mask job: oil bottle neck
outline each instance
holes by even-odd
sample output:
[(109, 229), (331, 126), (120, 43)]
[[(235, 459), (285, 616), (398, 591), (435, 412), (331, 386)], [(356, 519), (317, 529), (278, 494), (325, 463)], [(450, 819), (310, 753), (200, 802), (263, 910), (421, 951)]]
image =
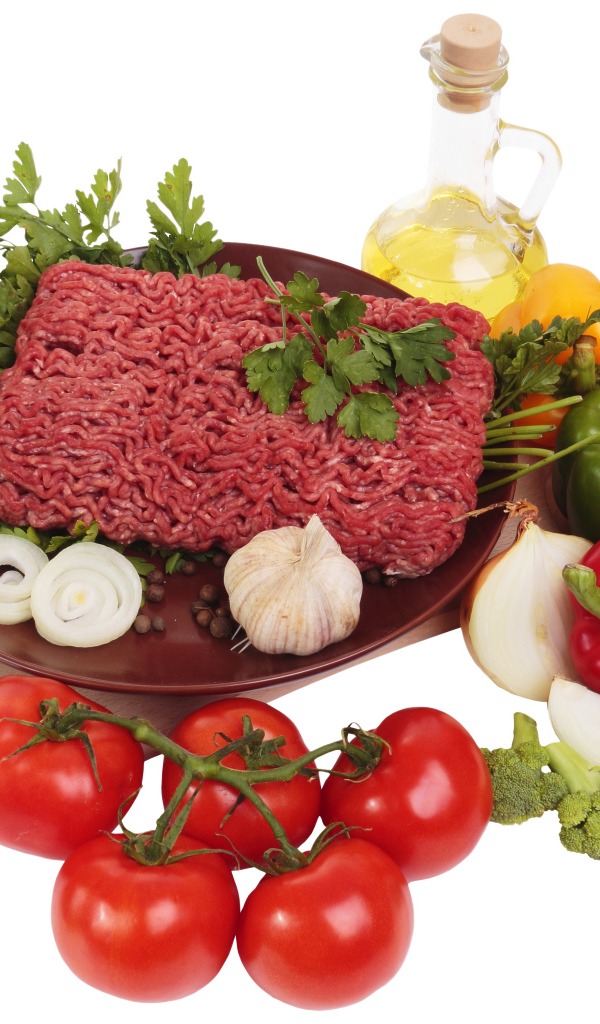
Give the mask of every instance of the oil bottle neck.
[(478, 110), (471, 106), (461, 108), (452, 93), (444, 88), (437, 88), (433, 106), (431, 141), (426, 191), (431, 195), (447, 190), (455, 191), (475, 197), (484, 212), (492, 216), (496, 206), (496, 197), (493, 185), (493, 159), (498, 147), (499, 129), (499, 90), (487, 94), (485, 103)]

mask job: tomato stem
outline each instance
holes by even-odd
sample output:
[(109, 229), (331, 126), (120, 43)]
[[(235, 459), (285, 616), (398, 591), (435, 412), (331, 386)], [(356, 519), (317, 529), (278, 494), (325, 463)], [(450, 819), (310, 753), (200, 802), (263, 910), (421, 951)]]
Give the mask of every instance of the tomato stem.
[[(248, 800), (269, 824), (278, 847), (266, 851), (263, 863), (253, 865), (268, 873), (278, 874), (307, 866), (308, 857), (291, 843), (282, 825), (254, 787), (272, 781), (290, 781), (298, 774), (317, 778), (319, 770), (313, 762), (326, 754), (344, 751), (354, 768), (343, 775), (354, 780), (370, 773), (378, 764), (384, 743), (378, 736), (354, 726), (343, 728), (341, 738), (291, 760), (282, 757), (279, 748), (285, 745), (285, 736), (265, 741), (263, 729), (253, 729), (249, 716), (243, 717), (243, 737), (228, 742), (205, 757), (188, 751), (142, 718), (129, 718), (108, 712), (95, 711), (85, 704), (75, 702), (60, 714), (57, 701), (43, 701), (40, 705), (42, 723), (27, 723), (39, 731), (30, 743), (14, 753), (21, 753), (29, 746), (44, 739), (59, 740), (78, 738), (85, 742), (97, 778), (94, 756), (88, 736), (81, 728), (86, 722), (96, 721), (118, 726), (128, 731), (139, 742), (147, 745), (170, 760), (183, 771), (181, 780), (150, 835), (135, 835), (127, 830), (118, 818), (125, 836), (122, 844), (125, 852), (139, 862), (150, 866), (168, 863), (174, 845), (184, 827), (194, 799), (205, 779), (215, 780), (232, 787), (239, 794), (238, 801)], [(221, 762), (235, 751), (246, 761), (246, 769), (229, 768)], [(186, 795), (195, 780), (198, 784), (187, 801)], [(348, 742), (353, 735), (359, 743)]]

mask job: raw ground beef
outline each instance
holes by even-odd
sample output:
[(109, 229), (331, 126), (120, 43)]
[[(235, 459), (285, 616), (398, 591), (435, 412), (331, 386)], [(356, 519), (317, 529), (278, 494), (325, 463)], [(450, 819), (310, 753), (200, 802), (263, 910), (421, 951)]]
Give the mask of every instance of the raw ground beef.
[(449, 364), (451, 381), (414, 388), (400, 384), (395, 402), (400, 418), (396, 443), (349, 439), (333, 420), (310, 424), (297, 395), (285, 416), (271, 414), (257, 394), (247, 391), (241, 360), (249, 350), (282, 337), (280, 312), (263, 301), (269, 290), (262, 280), (235, 281), (223, 276), (174, 278), (171, 274), (68, 262), (49, 268), (41, 278), (34, 303), (20, 326), (15, 365), (0, 376), (0, 520), (47, 530), (96, 519), (103, 534), (125, 545), (141, 538), (157, 546), (202, 551), (216, 544), (231, 553), (263, 529), (305, 524), (314, 512), (361, 570), (373, 566), (407, 577), (425, 575), (449, 557), (461, 543), (466, 524), (451, 520), (474, 507), (485, 431), (482, 417), (492, 403), (492, 368), (477, 347), (488, 326), (481, 315), (461, 306), (365, 296), (367, 322), (393, 331), (438, 316), (458, 334), (448, 346), (457, 356)]

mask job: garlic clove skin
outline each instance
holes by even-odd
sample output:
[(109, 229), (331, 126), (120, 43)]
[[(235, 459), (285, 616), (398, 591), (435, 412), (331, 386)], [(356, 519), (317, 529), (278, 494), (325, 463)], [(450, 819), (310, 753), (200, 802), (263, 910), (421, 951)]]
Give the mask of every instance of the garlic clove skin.
[(562, 578), (562, 569), (569, 561), (579, 561), (592, 545), (585, 539), (542, 530), (531, 521), (523, 523), (513, 544), (486, 563), (465, 591), (461, 607), (461, 626), (467, 647), (477, 664), (497, 685), (519, 696), (546, 702), (554, 675), (576, 675), (567, 646), (574, 617), (567, 588)]
[(562, 675), (558, 675), (553, 679), (548, 700), (548, 710), (553, 729), (560, 740), (567, 743), (591, 765), (600, 765), (600, 694), (590, 690), (584, 684)]
[(361, 575), (355, 564), (343, 554), (339, 545), (314, 515), (305, 528), (287, 527), (260, 533), (230, 557), (225, 567), (224, 582), (229, 598), (232, 616), (242, 627), (253, 646), (264, 653), (273, 654), (289, 653), (304, 656), (315, 653), (332, 643), (339, 642), (351, 634), (359, 621), (363, 583)]

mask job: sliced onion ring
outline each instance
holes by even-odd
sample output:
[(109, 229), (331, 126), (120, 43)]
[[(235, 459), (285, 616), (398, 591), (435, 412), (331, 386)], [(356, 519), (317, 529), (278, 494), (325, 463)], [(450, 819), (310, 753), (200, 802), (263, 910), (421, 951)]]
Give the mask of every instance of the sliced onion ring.
[(0, 565), (9, 567), (0, 578), (0, 624), (9, 625), (28, 620), (32, 617), (30, 597), (34, 583), (41, 570), (48, 564), (48, 557), (37, 545), (27, 539), (3, 534), (0, 537)]
[(122, 635), (129, 629), (138, 614), (142, 596), (142, 587), (138, 573), (125, 556), (104, 545), (91, 542), (79, 542), (59, 552), (39, 574), (34, 583), (31, 596), (31, 609), (37, 630), (43, 638), (57, 645), (80, 647), (91, 647), (108, 643)]

